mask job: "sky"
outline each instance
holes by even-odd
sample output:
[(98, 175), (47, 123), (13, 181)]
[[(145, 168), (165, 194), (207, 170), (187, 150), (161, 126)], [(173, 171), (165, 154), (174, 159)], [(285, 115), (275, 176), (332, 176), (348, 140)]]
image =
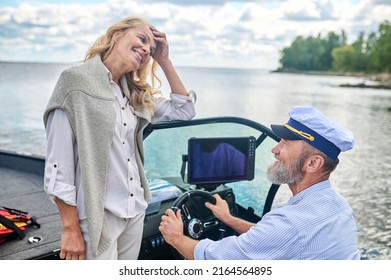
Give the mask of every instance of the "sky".
[(170, 47), (170, 57), (176, 66), (203, 67), (252, 68), (274, 70), (280, 66), (279, 61), (282, 49), (289, 46), (297, 36), (326, 36), (329, 31), (341, 34), (342, 29), (347, 33), (348, 44), (353, 42), (362, 31), (366, 35), (372, 32), (376, 32), (381, 22), (391, 19), (391, 0), (255, 0), (251, 1), (239, 0), (233, 1), (217, 0), (213, 1), (197, 0), (89, 0), (82, 1), (67, 0), (0, 0), (0, 61), (15, 61), (69, 63), (82, 60), (87, 50), (93, 43), (97, 37), (105, 33), (108, 27), (128, 16), (141, 16), (166, 34)]

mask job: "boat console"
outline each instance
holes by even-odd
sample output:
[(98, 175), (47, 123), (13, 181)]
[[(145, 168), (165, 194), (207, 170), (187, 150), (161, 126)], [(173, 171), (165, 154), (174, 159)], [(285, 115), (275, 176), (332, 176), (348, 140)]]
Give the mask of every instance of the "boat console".
[[(217, 240), (229, 235), (235, 234), (234, 231), (228, 228), (215, 217), (209, 209), (204, 206), (205, 201), (210, 201), (213, 194), (218, 194), (228, 202), (231, 213), (236, 216), (240, 214), (235, 201), (235, 197), (232, 188), (222, 185), (211, 191), (207, 191), (189, 187), (188, 191), (182, 193), (176, 197), (161, 201), (156, 201), (150, 204), (148, 208), (154, 208), (159, 210), (155, 212), (149, 212), (147, 209), (147, 214), (144, 223), (144, 232), (142, 244), (140, 252), (139, 259), (167, 259), (178, 258), (176, 252), (170, 248), (171, 246), (165, 243), (163, 236), (159, 232), (158, 228), (161, 221), (161, 217), (167, 209), (181, 209), (184, 225), (184, 232), (192, 238), (197, 239), (209, 238), (213, 240)], [(166, 178), (168, 182), (172, 178)]]

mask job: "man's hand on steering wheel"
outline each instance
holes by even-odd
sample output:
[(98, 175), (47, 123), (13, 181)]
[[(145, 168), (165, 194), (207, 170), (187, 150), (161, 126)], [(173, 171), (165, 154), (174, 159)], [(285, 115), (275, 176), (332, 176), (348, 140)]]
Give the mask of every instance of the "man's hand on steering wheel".
[(227, 201), (221, 198), (219, 194), (214, 194), (215, 200), (216, 198), (216, 202), (217, 203), (213, 204), (207, 201), (204, 205), (211, 210), (216, 218), (226, 224), (229, 224), (229, 221), (232, 217)]
[(182, 210), (178, 209), (175, 214), (172, 209), (168, 209), (164, 212), (166, 214), (161, 217), (161, 222), (159, 228), (159, 230), (162, 234), (166, 242), (170, 244), (175, 247), (175, 242), (178, 242), (178, 240), (181, 240), (184, 235), (182, 218), (181, 215), (181, 211)]

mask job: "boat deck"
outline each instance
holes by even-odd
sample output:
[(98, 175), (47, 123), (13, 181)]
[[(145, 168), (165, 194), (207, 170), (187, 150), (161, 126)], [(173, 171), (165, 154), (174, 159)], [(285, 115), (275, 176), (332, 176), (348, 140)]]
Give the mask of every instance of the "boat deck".
[[(8, 241), (0, 246), (0, 259), (12, 260), (13, 259), (46, 259), (56, 258), (56, 253), (60, 247), (61, 229), (61, 224), (57, 208), (49, 199), (43, 188), (44, 158), (21, 155), (14, 153), (0, 151), (0, 206), (17, 209), (27, 212), (31, 216), (35, 216), (41, 227), (38, 229), (31, 227), (26, 228), (26, 236), (23, 240), (17, 239)], [(29, 242), (29, 237), (39, 237), (41, 241), (37, 242)]]

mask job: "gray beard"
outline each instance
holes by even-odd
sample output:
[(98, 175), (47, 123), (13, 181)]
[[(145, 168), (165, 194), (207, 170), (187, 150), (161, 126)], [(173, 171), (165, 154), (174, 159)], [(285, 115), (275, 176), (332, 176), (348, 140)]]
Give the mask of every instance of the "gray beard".
[(280, 162), (275, 166), (270, 165), (267, 172), (267, 176), (269, 180), (275, 184), (288, 184), (290, 185), (295, 184), (299, 182), (303, 179), (304, 174), (302, 171), (302, 167), (304, 163), (305, 159), (302, 158), (288, 165), (283, 164)]

